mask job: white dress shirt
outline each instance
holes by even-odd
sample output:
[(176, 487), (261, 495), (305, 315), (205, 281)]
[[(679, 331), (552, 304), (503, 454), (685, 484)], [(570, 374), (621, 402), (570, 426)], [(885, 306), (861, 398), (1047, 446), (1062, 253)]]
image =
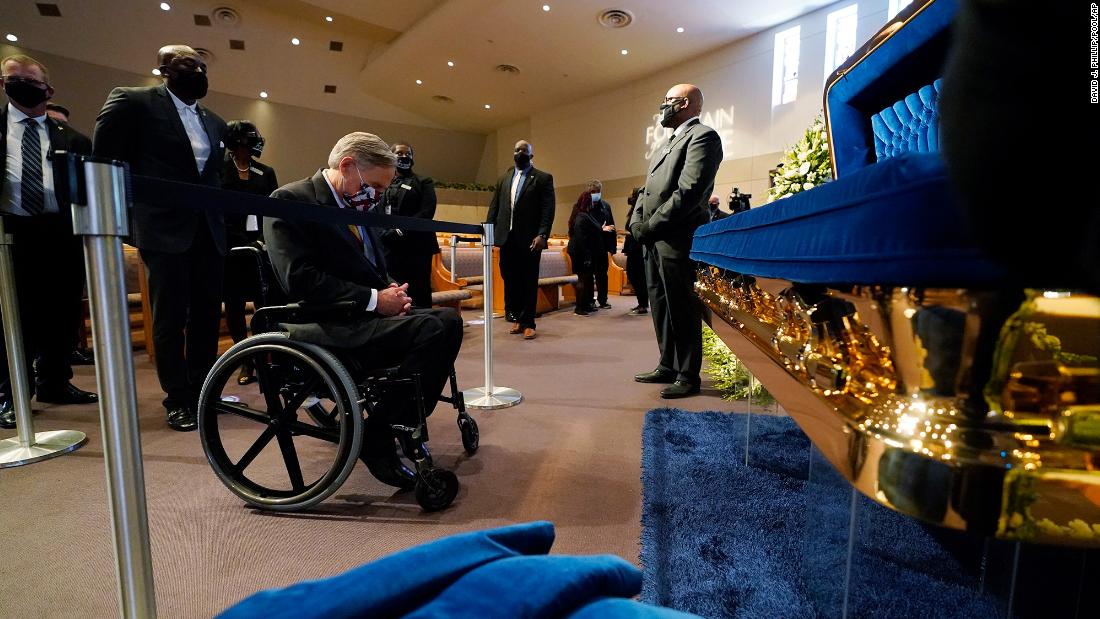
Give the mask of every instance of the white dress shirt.
[[(326, 174), (321, 173), (333, 196), (340, 208), (351, 208), (336, 191)], [(375, 289), (371, 289), (371, 296), (366, 309), (368, 311), (375, 311), (377, 304), (379, 291)], [(366, 237), (366, 232), (361, 226), (357, 226), (365, 239)], [(364, 256), (366, 249), (364, 245)]]
[(196, 103), (187, 105), (168, 89), (168, 92), (172, 99), (190, 141), (195, 158), (198, 171), (201, 175), (205, 164), (211, 153), (211, 145), (204, 126), (198, 112)]
[[(24, 132), (28, 127), (21, 122), (30, 117), (9, 103), (7, 109), (5, 180), (0, 198), (0, 211), (20, 216), (32, 215), (21, 207), (22, 179), (22, 143)], [(34, 118), (39, 135), (44, 193), (44, 210), (48, 213), (60, 213), (54, 189), (53, 168), (48, 158), (51, 153), (48, 128), (45, 123), (46, 115)]]
[(510, 189), (510, 198), (511, 214), (509, 222), (509, 231), (513, 228), (515, 204), (519, 193), (523, 186), (525, 178), (532, 168), (529, 164), (528, 169), (522, 170), (517, 168), (514, 172)]

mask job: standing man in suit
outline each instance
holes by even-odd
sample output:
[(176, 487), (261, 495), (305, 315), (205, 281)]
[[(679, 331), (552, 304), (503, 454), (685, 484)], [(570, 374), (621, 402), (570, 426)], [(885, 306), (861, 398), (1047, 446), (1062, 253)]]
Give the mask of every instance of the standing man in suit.
[(674, 130), (665, 147), (655, 154), (647, 175), (646, 183), (629, 223), (630, 232), (643, 247), (652, 315), (661, 355), (655, 371), (635, 375), (637, 382), (670, 384), (660, 392), (662, 398), (678, 398), (699, 393), (702, 356), (702, 320), (699, 302), (694, 292), (695, 266), (689, 255), (693, 235), (697, 227), (710, 221), (708, 203), (718, 168), (723, 158), (721, 139), (715, 130), (702, 124), (699, 119), (703, 103), (702, 92), (695, 85), (679, 84), (669, 90), (661, 106), (660, 124)]
[[(190, 432), (197, 428), (196, 408), (200, 387), (217, 354), (226, 236), (223, 215), (197, 210), (177, 209), (144, 203), (134, 203), (132, 236), (147, 270), (158, 378), (166, 396), (163, 402), (171, 429)], [(156, 60), (166, 83), (156, 87), (114, 88), (98, 116), (93, 141), (94, 155), (129, 162), (133, 174), (220, 187), (227, 125), (220, 117), (196, 103), (207, 94), (208, 82), (205, 62), (191, 47), (171, 44), (160, 49)]]
[[(432, 306), (431, 272), (434, 255), (440, 252), (435, 233), (390, 229), (382, 232), (382, 241), (389, 273), (395, 280), (408, 283), (408, 295), (412, 300), (413, 306), (427, 308)], [(430, 177), (420, 177), (413, 172), (414, 154), (412, 146), (403, 142), (395, 142), (392, 147), (396, 160), (396, 174), (392, 182), (382, 195), (380, 205), (383, 214), (429, 219), (434, 219), (437, 203), (434, 182)]]
[[(51, 154), (60, 150), (90, 154), (90, 141), (65, 123), (46, 117), (47, 102), (54, 92), (45, 66), (28, 56), (16, 55), (0, 60), (0, 67), (7, 104), (0, 112), (4, 173), (0, 180), (0, 208), (7, 232), (13, 236), (12, 254), (27, 369), (31, 371), (36, 355), (39, 361), (29, 386), (39, 402), (62, 404), (89, 404), (99, 401), (96, 395), (73, 386), (70, 354), (73, 348), (72, 328), (81, 315), (84, 278), (84, 264), (81, 238), (73, 235), (70, 204), (65, 190), (56, 186)], [(15, 428), (15, 415), (5, 346), (0, 342), (0, 428)]]
[(535, 316), (537, 303), (539, 270), (542, 250), (546, 249), (555, 210), (555, 197), (552, 174), (533, 168), (533, 146), (525, 140), (519, 140), (514, 147), (514, 167), (508, 169), (497, 183), (487, 216), (488, 222), (494, 224), (495, 244), (500, 248), (500, 265), (504, 288), (506, 314), (514, 314), (515, 322), (510, 334), (523, 334), (524, 339), (531, 340), (536, 338)]
[[(387, 265), (378, 236), (372, 228), (264, 218), (264, 237), (277, 278), (291, 300), (323, 305), (353, 300), (363, 312), (356, 319), (288, 326), (290, 337), (323, 346), (343, 348), (367, 369), (398, 366), (401, 376), (420, 375), (427, 415), (434, 409), (458, 355), (463, 335), (463, 321), (452, 308), (412, 309), (406, 283), (397, 284), (387, 276)], [(362, 210), (391, 185), (396, 157), (378, 136), (361, 131), (341, 137), (330, 153), (327, 168), (275, 191), (271, 196), (313, 204), (320, 208), (350, 208)], [(395, 455), (393, 425), (418, 426), (420, 414), (412, 398), (400, 401), (384, 401), (367, 420), (361, 457), (372, 474), (384, 483), (408, 490), (415, 486), (415, 476)]]

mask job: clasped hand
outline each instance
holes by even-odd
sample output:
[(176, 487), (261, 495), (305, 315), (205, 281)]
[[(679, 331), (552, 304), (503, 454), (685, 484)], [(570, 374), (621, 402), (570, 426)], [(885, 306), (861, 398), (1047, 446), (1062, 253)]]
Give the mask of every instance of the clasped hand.
[(411, 308), (411, 300), (407, 293), (408, 283), (399, 285), (395, 283), (391, 283), (387, 288), (378, 291), (378, 296), (375, 311), (383, 316), (394, 316), (407, 314)]

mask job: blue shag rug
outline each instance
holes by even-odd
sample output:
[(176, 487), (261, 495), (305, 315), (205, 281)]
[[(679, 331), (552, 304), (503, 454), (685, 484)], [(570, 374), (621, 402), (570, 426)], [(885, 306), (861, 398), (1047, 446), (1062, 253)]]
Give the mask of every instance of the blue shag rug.
[[(807, 482), (811, 469), (810, 443), (790, 417), (752, 416), (749, 466), (745, 466), (746, 414), (696, 413), (660, 408), (647, 413), (643, 437), (642, 600), (711, 618), (840, 617), (851, 500), (850, 486), (819, 456), (813, 461), (813, 484)], [(973, 538), (955, 537), (945, 541), (943, 532), (859, 497), (859, 532), (848, 617), (981, 618), (1003, 616), (1000, 603), (990, 595), (979, 595), (976, 576), (964, 568), (959, 552), (973, 546)]]

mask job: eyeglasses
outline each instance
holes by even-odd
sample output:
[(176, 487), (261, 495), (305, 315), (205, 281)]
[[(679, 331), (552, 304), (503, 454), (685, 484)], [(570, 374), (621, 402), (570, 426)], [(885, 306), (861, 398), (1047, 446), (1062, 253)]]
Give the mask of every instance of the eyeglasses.
[(50, 86), (45, 82), (34, 79), (11, 75), (1, 77), (4, 83), (23, 83), (42, 89), (46, 89)]

